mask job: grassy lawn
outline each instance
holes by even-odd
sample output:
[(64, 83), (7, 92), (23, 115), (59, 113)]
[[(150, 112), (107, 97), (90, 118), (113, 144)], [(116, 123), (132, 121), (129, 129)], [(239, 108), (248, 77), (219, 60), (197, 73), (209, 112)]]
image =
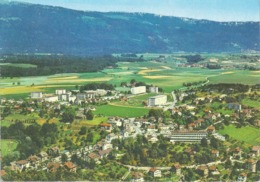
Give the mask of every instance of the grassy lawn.
[(253, 145), (260, 145), (260, 129), (257, 129), (250, 126), (248, 126), (240, 128), (236, 128), (236, 126), (234, 125), (228, 125), (227, 127), (226, 125), (224, 129), (219, 131), (219, 133), (223, 135), (223, 134), (227, 134), (232, 138), (240, 141), (244, 141), (246, 143)]
[(15, 140), (13, 140), (1, 139), (1, 152), (3, 157), (15, 150), (18, 144), (19, 143)]
[(126, 107), (110, 105), (101, 105), (103, 106), (98, 106), (96, 109), (98, 110), (94, 111), (94, 113), (95, 115), (100, 114), (106, 116), (111, 116), (128, 117), (138, 117), (142, 116), (146, 114), (148, 114), (149, 109), (143, 108), (138, 108)]
[(85, 120), (80, 122), (80, 125), (98, 125), (103, 122), (106, 122), (107, 121), (107, 117), (100, 117), (94, 116), (96, 117), (92, 120)]
[(113, 105), (121, 106), (125, 106), (140, 107), (144, 107), (143, 102), (143, 101), (147, 101), (149, 97), (157, 95), (158, 94), (152, 93), (147, 93), (149, 94), (144, 94), (135, 96), (128, 99), (130, 100), (126, 101), (123, 101), (113, 102)]
[(243, 106), (244, 105), (246, 105), (251, 107), (258, 108), (259, 106), (259, 101), (256, 100), (244, 99), (242, 101)]

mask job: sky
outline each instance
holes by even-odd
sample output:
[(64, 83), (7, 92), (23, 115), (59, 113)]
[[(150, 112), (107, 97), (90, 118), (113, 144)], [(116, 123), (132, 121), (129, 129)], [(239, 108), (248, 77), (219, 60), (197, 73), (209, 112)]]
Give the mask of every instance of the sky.
[(161, 15), (184, 17), (199, 19), (205, 19), (217, 21), (260, 21), (260, 0), (17, 0), (23, 2), (27, 2), (36, 4), (40, 4), (58, 6), (64, 7), (72, 9), (88, 11), (95, 11), (108, 12), (112, 11), (121, 12), (143, 12), (156, 14)]

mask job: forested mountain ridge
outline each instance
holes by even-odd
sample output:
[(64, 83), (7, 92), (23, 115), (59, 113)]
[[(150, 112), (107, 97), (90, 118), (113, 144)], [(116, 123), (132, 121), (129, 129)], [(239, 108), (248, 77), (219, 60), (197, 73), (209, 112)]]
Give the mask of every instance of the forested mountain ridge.
[(193, 19), (162, 16), (142, 13), (120, 13), (112, 12), (108, 13), (76, 11), (59, 7), (10, 2), (8, 3), (0, 3), (0, 54), (13, 53), (59, 53), (69, 55), (92, 55), (118, 53), (141, 53), (145, 52), (166, 53), (178, 52), (182, 51), (187, 52), (240, 52), (246, 50), (260, 50), (259, 22), (217, 22), (205, 20), (197, 20)]

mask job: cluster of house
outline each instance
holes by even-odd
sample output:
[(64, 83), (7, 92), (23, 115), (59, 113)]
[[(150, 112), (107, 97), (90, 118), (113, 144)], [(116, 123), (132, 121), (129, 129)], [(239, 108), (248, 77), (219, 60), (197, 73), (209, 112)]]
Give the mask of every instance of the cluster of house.
[[(53, 147), (48, 149), (47, 152), (43, 151), (36, 155), (29, 156), (28, 158), (24, 160), (14, 161), (10, 163), (11, 165), (11, 169), (15, 171), (22, 171), (30, 169), (37, 170), (44, 170), (50, 172), (56, 172), (58, 168), (63, 167), (70, 171), (71, 172), (76, 172), (77, 166), (77, 165), (72, 162), (71, 159), (73, 155), (76, 155), (77, 157), (82, 159), (86, 161), (93, 160), (98, 164), (100, 163), (100, 160), (109, 155), (113, 148), (113, 145), (111, 144), (111, 140), (104, 139), (94, 144), (96, 145), (91, 145), (79, 148), (76, 150), (72, 151), (68, 151), (66, 150), (60, 151), (58, 147)], [(62, 161), (62, 155), (66, 155), (67, 156), (67, 160), (66, 162)]]
[[(79, 104), (83, 101), (85, 101), (87, 103), (88, 103), (107, 100), (119, 99), (121, 95), (115, 91), (110, 91), (102, 89), (92, 90), (86, 90), (81, 93), (79, 92), (81, 91), (77, 90), (66, 91), (66, 89), (57, 89), (54, 94), (44, 94), (41, 92), (33, 92), (30, 94), (30, 98), (34, 99), (43, 100), (46, 102), (56, 102), (61, 101), (66, 102), (70, 102), (74, 103)], [(112, 96), (107, 96), (107, 93), (110, 92), (115, 95)]]

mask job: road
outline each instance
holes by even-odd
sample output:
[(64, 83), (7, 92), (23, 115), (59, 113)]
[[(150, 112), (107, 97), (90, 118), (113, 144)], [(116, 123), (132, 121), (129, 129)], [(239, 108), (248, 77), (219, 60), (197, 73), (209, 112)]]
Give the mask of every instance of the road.
[(163, 110), (166, 111), (169, 109), (173, 109), (175, 106), (177, 102), (176, 93), (175, 95), (174, 91), (171, 92), (173, 100), (173, 101), (171, 105), (166, 107), (165, 106)]

